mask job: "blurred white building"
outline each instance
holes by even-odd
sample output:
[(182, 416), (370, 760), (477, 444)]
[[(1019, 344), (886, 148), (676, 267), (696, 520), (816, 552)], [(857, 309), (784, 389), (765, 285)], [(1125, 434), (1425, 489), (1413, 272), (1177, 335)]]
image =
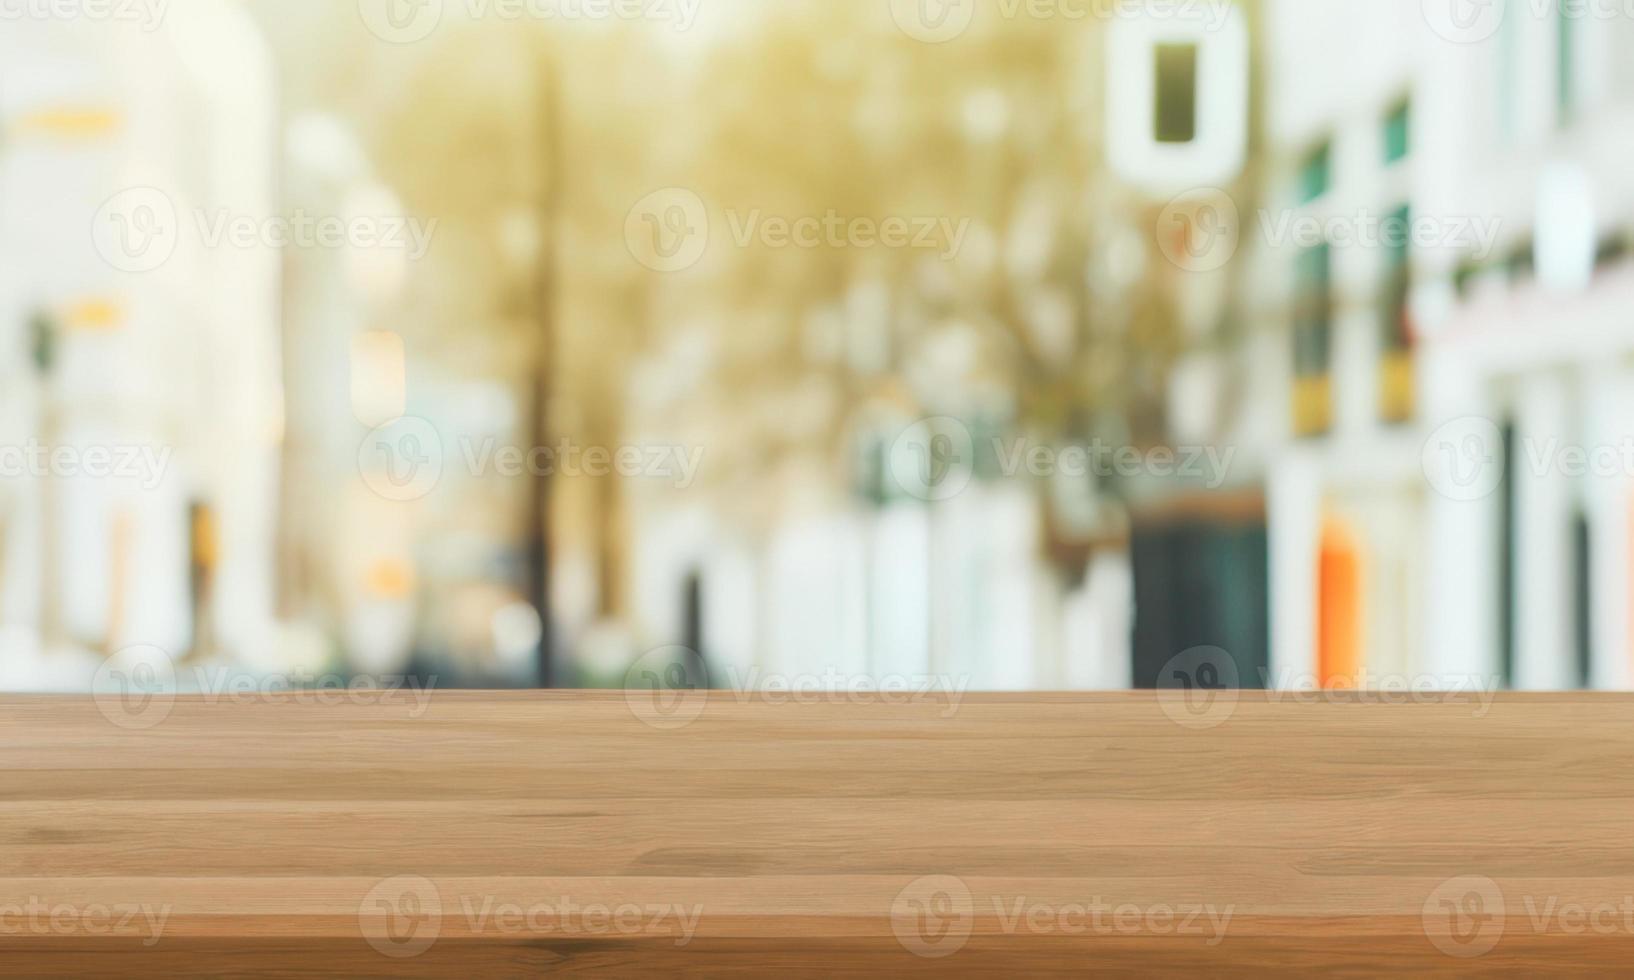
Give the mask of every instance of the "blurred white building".
[[(1286, 420), (1268, 471), (1272, 545), (1273, 672), (1288, 677), (1412, 674), (1500, 677), (1519, 688), (1624, 687), (1629, 683), (1629, 472), (1575, 475), (1571, 449), (1616, 451), (1627, 437), (1629, 326), (1623, 322), (1634, 280), (1619, 266), (1634, 185), (1625, 168), (1634, 73), (1614, 55), (1634, 38), (1628, 18), (1598, 19), (1593, 5), (1494, 3), (1472, 23), (1419, 0), (1361, 5), (1274, 0), (1267, 9), (1265, 51), (1267, 212), (1244, 216), (1249, 278), (1266, 301), (1255, 317), (1285, 332)], [(1327, 242), (1297, 238), (1310, 226)]]
[(204, 646), (247, 652), (271, 643), (273, 545), (280, 402), (277, 341), (278, 257), (272, 248), (208, 247), (199, 232), (212, 215), (274, 214), (275, 122), (271, 63), (240, 6), (221, 0), (173, 2), (154, 24), (110, 18), (8, 20), (0, 39), (0, 285), (0, 374), (6, 378), (0, 438), (8, 465), (0, 482), (0, 614), (8, 638), (0, 654), (0, 688), (84, 687), (102, 654), (132, 644), (154, 644), (176, 655)]
[[(1631, 456), (1634, 335), (1627, 311), (1634, 308), (1634, 269), (1627, 260), (1628, 235), (1634, 224), (1634, 178), (1627, 166), (1634, 140), (1634, 71), (1625, 55), (1634, 39), (1634, 22), (1623, 7), (1559, 2), (1540, 5), (1510, 4), (1501, 22), (1484, 24), (1451, 62), (1460, 75), (1437, 94), (1447, 127), (1446, 160), (1436, 176), (1434, 204), (1447, 212), (1496, 216), (1502, 233), (1498, 254), (1456, 269), (1454, 292), (1426, 325), (1424, 394), (1428, 421), (1438, 424), (1470, 416), (1490, 421), (1482, 475), (1495, 491), (1473, 502), (1441, 499), (1437, 575), (1448, 583), (1431, 643), (1447, 646), (1459, 635), (1487, 637), (1498, 669), (1522, 689), (1627, 688), (1630, 684), (1630, 509), (1634, 502), (1634, 460)], [(1474, 450), (1467, 423), (1455, 423), (1432, 438), (1426, 452), (1448, 454), (1447, 433), (1465, 441), (1464, 461)], [(1471, 576), (1468, 561), (1476, 539), (1487, 540), (1493, 576)]]

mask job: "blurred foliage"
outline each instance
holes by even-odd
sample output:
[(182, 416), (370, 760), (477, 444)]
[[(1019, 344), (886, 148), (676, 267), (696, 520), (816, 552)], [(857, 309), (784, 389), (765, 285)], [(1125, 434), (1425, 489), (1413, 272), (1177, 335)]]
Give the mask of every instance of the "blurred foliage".
[[(726, 28), (678, 33), (672, 25), (489, 21), (446, 25), (433, 40), (410, 46), (326, 42), (330, 60), (307, 68), (290, 95), (344, 114), (363, 133), (378, 171), (414, 211), (442, 222), (433, 256), (419, 265), (393, 325), (443, 370), (526, 382), (541, 357), (550, 357), (552, 428), (585, 442), (709, 431), (714, 477), (745, 478), (790, 454), (843, 454), (859, 419), (883, 403), (904, 414), (954, 414), (1055, 439), (1113, 431), (1138, 440), (1162, 439), (1164, 380), (1179, 350), (1169, 289), (1151, 239), (1152, 203), (1130, 195), (1104, 171), (1100, 29), (1093, 21), (984, 18), (961, 44), (920, 44), (894, 27), (886, 5), (783, 0), (724, 4)], [(729, 222), (761, 215), (934, 218), (970, 222), (961, 252), (946, 260), (916, 249), (737, 247)], [(664, 187), (691, 188), (709, 204), (715, 233), (706, 260), (684, 273), (658, 274), (632, 260), (623, 237), (626, 214), (642, 196)], [(540, 264), (554, 261), (551, 296), (537, 292)], [(359, 30), (337, 11), (334, 31)], [(284, 25), (285, 45), (303, 36)]]

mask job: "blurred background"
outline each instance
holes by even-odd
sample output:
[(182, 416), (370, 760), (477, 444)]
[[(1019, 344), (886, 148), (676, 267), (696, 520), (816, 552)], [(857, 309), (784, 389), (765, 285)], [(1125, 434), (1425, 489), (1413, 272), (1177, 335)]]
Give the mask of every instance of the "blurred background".
[(1148, 688), (1205, 647), (1211, 684), (1368, 687), (1395, 679), (1546, 689), (1634, 686), (1634, 263), (1633, 10), (1606, 0), (4, 0), (0, 29), (0, 691), (82, 690), (128, 649), (255, 676), (423, 676), (442, 686), (618, 686), (633, 668), (723, 687), (816, 676), (824, 686), (954, 677), (973, 690)]

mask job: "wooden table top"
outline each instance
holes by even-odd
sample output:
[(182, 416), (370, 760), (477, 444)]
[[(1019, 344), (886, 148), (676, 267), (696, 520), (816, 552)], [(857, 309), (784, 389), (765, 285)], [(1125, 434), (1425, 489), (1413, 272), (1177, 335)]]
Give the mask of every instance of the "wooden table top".
[(0, 698), (0, 971), (12, 976), (166, 974), (467, 976), (608, 975), (781, 976), (1106, 974), (1309, 975), (1314, 972), (1457, 974), (1602, 972), (1634, 962), (1634, 698), (1592, 695), (1327, 699), (1242, 693), (1201, 710), (1167, 694), (979, 696), (654, 696), (646, 692), (416, 695), (403, 691), (160, 700), (136, 705), (94, 699)]

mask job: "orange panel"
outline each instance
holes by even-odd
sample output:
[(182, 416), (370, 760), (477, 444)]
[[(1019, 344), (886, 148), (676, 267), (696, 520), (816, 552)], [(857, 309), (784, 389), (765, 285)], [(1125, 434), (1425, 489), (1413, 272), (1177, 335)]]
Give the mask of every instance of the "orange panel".
[(1355, 686), (1362, 667), (1362, 602), (1361, 547), (1358, 537), (1344, 524), (1330, 519), (1324, 528), (1320, 549), (1318, 573), (1318, 665), (1320, 681), (1324, 688), (1350, 688)]

